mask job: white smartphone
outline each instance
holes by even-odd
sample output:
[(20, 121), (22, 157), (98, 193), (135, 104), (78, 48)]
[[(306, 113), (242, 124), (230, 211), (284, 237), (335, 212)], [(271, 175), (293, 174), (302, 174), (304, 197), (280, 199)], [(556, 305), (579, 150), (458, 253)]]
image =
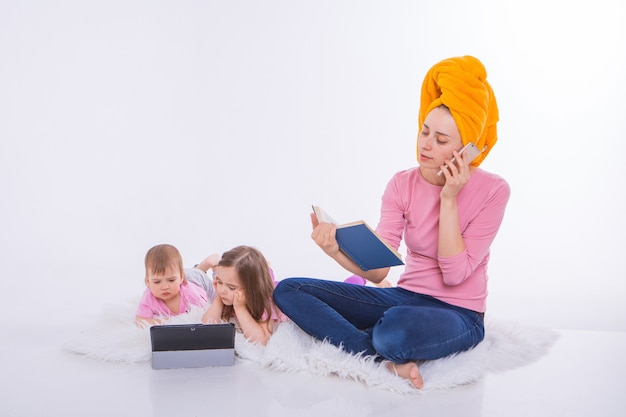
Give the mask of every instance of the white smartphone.
[[(464, 152), (467, 152), (468, 158), (468, 163), (471, 163), (480, 153), (480, 152), (473, 142), (470, 142), (458, 151), (461, 156)], [(443, 174), (442, 170), (439, 170), (437, 174), (439, 177)], [(454, 156), (451, 160), (451, 163), (454, 163), (455, 159)]]

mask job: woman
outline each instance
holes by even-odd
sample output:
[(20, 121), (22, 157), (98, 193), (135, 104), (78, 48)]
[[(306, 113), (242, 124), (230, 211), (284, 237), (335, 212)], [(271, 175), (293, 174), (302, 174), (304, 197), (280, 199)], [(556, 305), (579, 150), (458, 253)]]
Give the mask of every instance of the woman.
[[(379, 288), (310, 278), (292, 278), (281, 281), (273, 294), (278, 307), (308, 334), (336, 345), (353, 354), (375, 355), (379, 360), (385, 359), (390, 370), (407, 379), (418, 389), (424, 385), (417, 366), (419, 361), (432, 360), (470, 349), (484, 339), (483, 322), (487, 291), (487, 267), (491, 245), (499, 229), (510, 194), (509, 186), (504, 179), (477, 168), (496, 142), (497, 105), (482, 63), (472, 56), (444, 59), (430, 69), (423, 81), (419, 116), (420, 130), (417, 142), (418, 167), (396, 173), (383, 193), (380, 220), (376, 230), (396, 250), (403, 238), (407, 248), (405, 269), (394, 288)], [(312, 215), (313, 239), (325, 252), (347, 270), (374, 283), (383, 282), (390, 268), (363, 271), (339, 250), (335, 237), (336, 226), (328, 223), (321, 223)], [(472, 141), (481, 152), (472, 162), (465, 151), (461, 156), (457, 151)]]

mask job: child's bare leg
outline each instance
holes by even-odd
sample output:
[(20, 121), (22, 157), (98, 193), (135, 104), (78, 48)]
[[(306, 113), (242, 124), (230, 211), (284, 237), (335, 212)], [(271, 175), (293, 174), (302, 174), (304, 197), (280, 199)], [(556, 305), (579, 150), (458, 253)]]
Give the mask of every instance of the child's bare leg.
[(424, 384), (422, 378), (419, 372), (419, 368), (415, 362), (410, 362), (403, 364), (397, 364), (390, 362), (387, 365), (388, 369), (396, 374), (401, 377), (407, 379), (418, 389), (422, 389)]
[(207, 273), (209, 269), (214, 269), (217, 265), (221, 258), (219, 254), (212, 254), (207, 257), (198, 264), (195, 267)]

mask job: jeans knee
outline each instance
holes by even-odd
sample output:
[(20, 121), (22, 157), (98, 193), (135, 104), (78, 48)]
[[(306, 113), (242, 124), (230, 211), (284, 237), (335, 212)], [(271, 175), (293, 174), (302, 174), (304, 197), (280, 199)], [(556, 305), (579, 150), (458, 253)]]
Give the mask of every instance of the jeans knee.
[(273, 298), (276, 305), (280, 308), (281, 306), (280, 304), (289, 299), (291, 296), (289, 293), (297, 290), (300, 285), (297, 278), (287, 278), (278, 282), (274, 289), (273, 294)]
[(482, 340), (484, 333), (483, 323), (476, 323), (478, 319), (474, 312), (468, 315), (460, 314), (455, 310), (428, 309), (420, 311), (419, 320), (413, 314), (413, 320), (407, 320), (408, 314), (407, 308), (398, 307), (389, 310), (374, 328), (372, 336), (372, 344), (377, 352), (383, 357), (397, 363), (403, 363), (416, 360), (432, 360), (470, 349)]
[(286, 280), (279, 281), (275, 287), (273, 292), (273, 296), (274, 302), (278, 304), (280, 300), (285, 292), (290, 290), (290, 284), (288, 283), (289, 279), (284, 279)]
[(397, 363), (403, 363), (409, 361), (411, 358), (406, 358), (405, 349), (404, 349), (410, 341), (407, 329), (403, 326), (392, 326), (392, 328), (383, 325), (379, 322), (374, 328), (372, 335), (372, 344), (375, 350), (380, 356)]

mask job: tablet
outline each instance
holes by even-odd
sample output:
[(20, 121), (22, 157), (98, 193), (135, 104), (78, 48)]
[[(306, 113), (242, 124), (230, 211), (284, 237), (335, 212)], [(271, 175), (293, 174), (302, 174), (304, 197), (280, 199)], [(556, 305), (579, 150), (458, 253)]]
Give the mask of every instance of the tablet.
[(150, 327), (150, 333), (152, 353), (152, 369), (192, 368), (233, 365), (235, 361), (234, 341), (235, 337), (235, 325), (230, 323), (222, 324), (192, 324), (158, 325)]

